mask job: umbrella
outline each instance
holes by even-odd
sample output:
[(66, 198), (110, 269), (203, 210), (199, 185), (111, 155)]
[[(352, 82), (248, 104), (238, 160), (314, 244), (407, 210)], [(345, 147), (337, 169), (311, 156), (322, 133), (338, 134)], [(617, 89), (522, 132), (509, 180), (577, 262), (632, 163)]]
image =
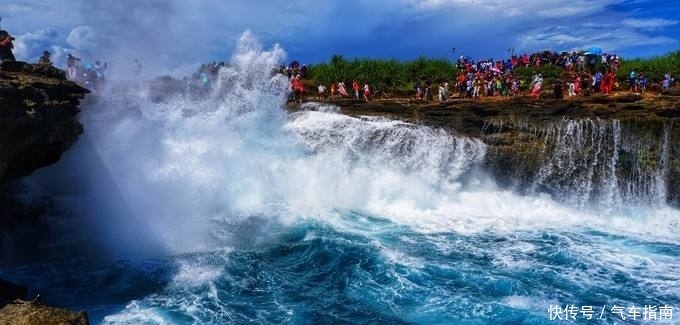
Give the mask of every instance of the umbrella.
[(586, 51), (584, 54), (589, 55), (600, 55), (602, 52), (601, 48), (597, 47), (592, 47), (587, 50)]
[(492, 67), (491, 66), (490, 71), (497, 73), (501, 73), (501, 72), (498, 68), (494, 67)]

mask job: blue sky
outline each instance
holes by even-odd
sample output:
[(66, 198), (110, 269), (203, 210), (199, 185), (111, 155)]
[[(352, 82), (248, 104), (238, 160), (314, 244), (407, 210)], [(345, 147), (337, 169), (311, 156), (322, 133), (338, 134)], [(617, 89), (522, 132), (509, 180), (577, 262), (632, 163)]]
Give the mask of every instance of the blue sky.
[(193, 70), (200, 62), (227, 61), (237, 39), (244, 31), (249, 30), (257, 36), (266, 48), (278, 43), (285, 49), (288, 59), (310, 64), (326, 61), (336, 52), (348, 58), (361, 57), (395, 58), (406, 61), (421, 56), (452, 59), (461, 55), (499, 58), (508, 55), (508, 49), (514, 48), (515, 53), (532, 52), (540, 50), (567, 50), (600, 47), (606, 52), (616, 53), (626, 57), (645, 57), (663, 54), (680, 48), (680, 1), (668, 0), (355, 0), (305, 0), (285, 1), (263, 0), (58, 0), (4, 1), (0, 8), (1, 26), (16, 37), (15, 54), (19, 60), (35, 61), (46, 48), (54, 53), (54, 60), (58, 66), (64, 66), (66, 53), (72, 53), (89, 61), (98, 60), (110, 62), (112, 72), (124, 77), (131, 72), (131, 61), (136, 57), (140, 59), (148, 76), (167, 73), (181, 75)]

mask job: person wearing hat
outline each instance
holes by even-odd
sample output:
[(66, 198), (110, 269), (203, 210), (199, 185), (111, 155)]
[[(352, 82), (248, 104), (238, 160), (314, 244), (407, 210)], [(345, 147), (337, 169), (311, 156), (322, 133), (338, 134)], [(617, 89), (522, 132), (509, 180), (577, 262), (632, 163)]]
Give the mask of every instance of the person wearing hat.
[(14, 47), (13, 42), (14, 38), (8, 32), (4, 30), (0, 30), (0, 62), (5, 61), (14, 61), (15, 59), (14, 54), (13, 56), (12, 50)]
[(50, 58), (51, 57), (51, 53), (49, 51), (45, 50), (39, 60), (39, 65), (47, 67), (48, 66), (52, 66), (52, 62)]

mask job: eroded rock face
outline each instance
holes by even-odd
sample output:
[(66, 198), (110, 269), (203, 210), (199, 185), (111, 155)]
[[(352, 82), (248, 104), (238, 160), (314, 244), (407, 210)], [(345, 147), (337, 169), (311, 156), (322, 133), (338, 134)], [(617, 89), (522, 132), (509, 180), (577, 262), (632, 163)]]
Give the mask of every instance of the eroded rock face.
[(25, 286), (19, 285), (0, 279), (0, 308), (13, 301), (17, 299), (24, 299), (29, 289)]
[[(0, 64), (0, 184), (28, 175), (36, 169), (57, 162), (61, 156), (77, 139), (84, 129), (77, 119), (80, 101), (88, 91), (75, 83), (66, 79), (64, 72), (56, 68), (39, 66), (19, 61), (5, 61)], [(30, 302), (24, 300), (28, 291), (26, 286), (14, 284), (0, 279), (0, 324), (24, 325), (41, 324), (80, 325), (89, 323), (85, 312), (77, 313), (64, 309), (47, 306), (36, 301)], [(1, 216), (0, 227), (10, 221), (13, 212), (0, 201)]]
[(33, 302), (17, 300), (4, 306), (0, 311), (0, 324), (25, 325), (89, 325), (89, 321), (86, 312), (74, 312), (64, 309), (47, 306), (37, 302)]
[(63, 71), (52, 67), (43, 67), (19, 61), (5, 61), (0, 66), (0, 184), (28, 175), (35, 169), (57, 162), (61, 156), (76, 140), (83, 131), (82, 125), (78, 122), (77, 115), (80, 111), (78, 106), (80, 101), (88, 91), (71, 81), (67, 80)]

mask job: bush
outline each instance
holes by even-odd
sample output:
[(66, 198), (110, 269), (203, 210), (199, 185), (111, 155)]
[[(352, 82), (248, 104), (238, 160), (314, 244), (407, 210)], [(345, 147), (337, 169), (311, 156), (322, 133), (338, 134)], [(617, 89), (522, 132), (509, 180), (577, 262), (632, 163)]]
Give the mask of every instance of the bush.
[(619, 68), (617, 71), (617, 79), (620, 83), (624, 82), (627, 84), (629, 74), (634, 68), (639, 74), (643, 72), (646, 76), (649, 84), (662, 82), (665, 74), (670, 71), (672, 75), (677, 78), (680, 74), (680, 51), (675, 51), (659, 56), (646, 59), (637, 58), (629, 60), (622, 60)]
[(434, 83), (455, 80), (456, 72), (454, 64), (445, 59), (430, 59), (422, 57), (412, 61), (403, 62), (393, 59), (389, 60), (369, 59), (355, 59), (347, 62), (342, 56), (336, 54), (331, 58), (330, 63), (324, 63), (308, 66), (308, 78), (317, 80), (325, 84), (336, 83), (342, 80), (350, 88), (353, 80), (357, 80), (362, 85), (368, 83), (374, 96), (380, 96), (401, 95), (411, 89), (414, 82), (420, 79), (428, 79)]

